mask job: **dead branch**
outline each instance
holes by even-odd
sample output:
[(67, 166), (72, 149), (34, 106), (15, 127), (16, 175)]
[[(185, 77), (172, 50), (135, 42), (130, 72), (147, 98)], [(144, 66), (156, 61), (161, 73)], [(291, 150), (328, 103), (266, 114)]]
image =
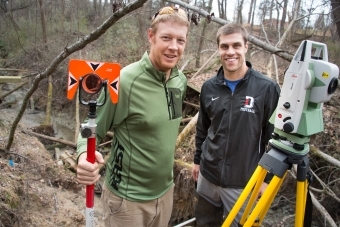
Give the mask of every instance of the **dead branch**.
[[(279, 56), (284, 59), (290, 62), (293, 58), (293, 54), (289, 53), (274, 46), (270, 45), (269, 45), (265, 42), (262, 41), (251, 35), (249, 35), (248, 38), (249, 42), (250, 42), (263, 49), (271, 53)], [(211, 14), (210, 13), (202, 9), (202, 8), (191, 5), (179, 0), (167, 0), (167, 2), (170, 2), (174, 4), (177, 4), (183, 7), (191, 10), (199, 14), (204, 17), (206, 17)], [(220, 18), (214, 17), (212, 17), (211, 20), (219, 24), (223, 25), (229, 23), (229, 22)]]
[(73, 44), (73, 45), (64, 48), (64, 49), (51, 63), (45, 70), (37, 75), (34, 80), (32, 86), (28, 91), (23, 100), (23, 102), (18, 114), (13, 123), (11, 129), (6, 147), (6, 150), (9, 151), (12, 145), (14, 138), (15, 131), (27, 107), (30, 98), (36, 90), (42, 80), (46, 78), (53, 73), (60, 64), (69, 56), (73, 53), (81, 49), (82, 49), (90, 43), (98, 39), (102, 35), (114, 24), (120, 19), (129, 13), (143, 6), (143, 4), (148, 0), (136, 0), (115, 12), (104, 22), (89, 34)]
[(311, 170), (310, 170), (315, 178), (316, 178), (322, 187), (322, 189), (318, 189), (311, 187), (309, 188), (315, 192), (317, 192), (325, 194), (331, 197), (340, 203), (340, 198), (337, 197), (335, 193), (331, 190), (329, 186), (325, 183)]
[(315, 146), (311, 145), (310, 148), (310, 152), (315, 155), (316, 155), (321, 158), (335, 166), (339, 168), (340, 168), (340, 161), (325, 153), (316, 148)]
[(177, 149), (181, 144), (184, 140), (188, 134), (189, 134), (193, 127), (195, 127), (197, 122), (198, 116), (199, 113), (197, 113), (186, 126), (181, 132), (178, 136), (177, 139), (175, 149), (176, 151)]
[(185, 104), (198, 108), (199, 108), (199, 105), (195, 104), (185, 101), (184, 102)]
[(77, 146), (76, 143), (66, 140), (53, 137), (48, 136), (41, 134), (26, 130), (22, 130), (22, 132), (45, 139), (60, 143), (65, 144), (74, 148), (78, 147)]
[(192, 80), (193, 79), (198, 75), (199, 75), (199, 74), (206, 66), (211, 60), (212, 59), (218, 54), (218, 50), (216, 50), (211, 56), (201, 67), (190, 79)]
[(21, 84), (17, 86), (17, 87), (10, 91), (0, 96), (0, 99), (2, 99), (9, 95), (18, 90), (27, 84), (27, 80), (26, 82), (24, 82)]
[(337, 227), (337, 225), (327, 211), (319, 202), (315, 197), (313, 193), (311, 191), (310, 193), (313, 205), (316, 207), (319, 212), (323, 215), (326, 220), (330, 225), (332, 227)]

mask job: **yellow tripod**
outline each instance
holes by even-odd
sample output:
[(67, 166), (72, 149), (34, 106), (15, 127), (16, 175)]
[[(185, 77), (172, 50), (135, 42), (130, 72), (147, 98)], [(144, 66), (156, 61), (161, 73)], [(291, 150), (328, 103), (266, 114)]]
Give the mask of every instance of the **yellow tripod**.
[[(264, 154), (259, 163), (255, 171), (232, 209), (221, 227), (229, 227), (249, 195), (251, 192), (251, 194), (244, 212), (238, 226), (250, 227), (255, 226), (260, 226), (284, 179), (289, 169), (291, 168), (292, 164), (297, 164), (297, 179), (296, 196), (295, 219), (295, 227), (302, 227), (304, 223), (304, 214), (307, 195), (307, 190), (308, 182), (307, 175), (309, 167), (309, 160), (306, 154), (302, 155), (292, 154), (288, 154), (279, 149), (273, 147), (269, 152)], [(274, 175), (267, 188), (257, 203), (255, 204), (261, 186), (268, 172), (272, 173)], [(252, 213), (249, 212), (253, 208)]]

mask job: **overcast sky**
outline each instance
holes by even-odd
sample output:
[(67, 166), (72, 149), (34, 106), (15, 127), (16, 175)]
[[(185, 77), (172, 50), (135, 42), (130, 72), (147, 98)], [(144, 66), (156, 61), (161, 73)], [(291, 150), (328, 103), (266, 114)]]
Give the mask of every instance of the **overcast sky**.
[[(320, 0), (302, 0), (302, 5), (305, 9), (310, 6), (311, 2), (314, 2), (313, 7), (315, 7), (316, 8), (315, 13), (321, 13), (323, 9), (327, 14), (329, 12), (329, 8), (322, 7), (320, 6), (321, 2)], [(234, 11), (236, 6), (239, 2), (235, 0), (236, 1), (228, 1), (227, 4), (227, 18), (232, 21), (234, 15)], [(245, 0), (242, 12), (244, 21), (247, 21), (248, 17), (250, 0)], [(217, 3), (218, 5), (218, 0), (213, 0), (213, 6), (212, 13), (213, 11), (218, 18), (218, 12), (218, 8)], [(288, 11), (291, 12), (292, 8), (293, 0), (289, 0), (289, 2)], [(256, 9), (256, 15), (258, 12), (258, 7), (262, 1), (263, 0), (257, 0)], [(316, 21), (317, 15), (314, 15), (310, 17), (312, 21)], [(276, 17), (276, 11), (273, 11), (274, 15), (272, 16)], [(257, 17), (259, 16), (255, 15), (255, 19), (259, 18)]]

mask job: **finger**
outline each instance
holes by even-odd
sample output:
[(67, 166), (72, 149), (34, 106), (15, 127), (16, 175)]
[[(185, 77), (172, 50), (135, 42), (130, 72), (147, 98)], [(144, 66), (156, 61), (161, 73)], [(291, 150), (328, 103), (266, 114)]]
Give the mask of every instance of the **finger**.
[(86, 185), (90, 185), (94, 184), (100, 179), (101, 175), (96, 176), (95, 178), (91, 177), (81, 176), (77, 176), (77, 181), (82, 184)]
[(99, 173), (99, 169), (97, 169), (93, 171), (87, 171), (86, 169), (78, 168), (77, 169), (77, 177), (81, 177), (96, 178)]
[(99, 166), (97, 162), (93, 163), (88, 162), (87, 160), (82, 160), (84, 161), (79, 162), (77, 167), (79, 167), (76, 169), (81, 169), (88, 172), (94, 172), (99, 169)]
[(97, 162), (101, 164), (104, 164), (105, 162), (101, 153), (97, 151), (96, 150), (95, 154)]

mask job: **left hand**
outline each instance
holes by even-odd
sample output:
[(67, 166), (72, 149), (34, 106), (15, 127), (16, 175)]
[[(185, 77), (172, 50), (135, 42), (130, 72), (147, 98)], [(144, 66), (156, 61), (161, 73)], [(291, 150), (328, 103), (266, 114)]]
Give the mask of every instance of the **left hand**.
[(260, 188), (257, 198), (259, 200), (268, 186), (268, 184), (264, 182), (263, 182)]

